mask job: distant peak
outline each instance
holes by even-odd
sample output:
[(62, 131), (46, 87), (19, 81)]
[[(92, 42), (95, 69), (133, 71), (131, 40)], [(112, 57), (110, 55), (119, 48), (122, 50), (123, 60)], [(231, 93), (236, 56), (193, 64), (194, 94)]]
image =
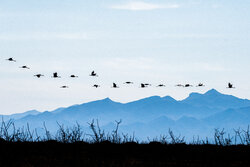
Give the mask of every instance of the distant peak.
[(108, 97), (104, 99), (102, 100), (104, 101), (113, 101)]
[(100, 101), (110, 102), (113, 102), (113, 100), (112, 100), (108, 97), (106, 98)]
[(205, 93), (206, 95), (215, 94), (220, 94), (216, 89), (212, 89), (210, 90)]
[(35, 110), (30, 110), (25, 112), (26, 113), (32, 114), (39, 113), (39, 111)]
[(189, 94), (189, 97), (194, 96), (200, 95), (202, 94), (195, 92), (193, 92)]
[(152, 96), (147, 98), (151, 99), (160, 99), (162, 97), (158, 96)]
[[(158, 101), (162, 99), (161, 98), (160, 96), (149, 96), (151, 97), (147, 97), (139, 100), (137, 100), (143, 102), (148, 101), (152, 101), (150, 102), (154, 101)], [(137, 101), (132, 101), (135, 102)]]
[(175, 99), (170, 96), (166, 96), (162, 98), (165, 100), (170, 101), (177, 101)]
[(140, 100), (158, 100), (162, 98), (159, 96), (149, 96), (151, 97), (147, 97)]

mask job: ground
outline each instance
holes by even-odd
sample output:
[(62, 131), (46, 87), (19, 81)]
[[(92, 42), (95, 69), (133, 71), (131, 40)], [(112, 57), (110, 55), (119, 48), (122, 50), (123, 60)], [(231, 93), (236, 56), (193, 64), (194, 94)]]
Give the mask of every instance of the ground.
[(144, 144), (129, 143), (127, 144), (112, 144), (108, 143), (96, 144), (88, 144), (83, 142), (79, 142), (70, 144), (60, 143), (52, 141), (48, 142), (23, 142), (11, 143), (4, 142), (0, 143), (0, 166), (19, 166), (28, 166), (32, 167), (47, 166), (88, 166), (99, 167), (106, 166), (110, 167), (115, 166), (143, 166), (141, 167), (150, 166), (185, 166), (196, 167), (205, 166), (210, 167), (214, 166), (239, 167), (250, 167), (250, 146), (226, 146), (204, 145), (187, 145), (183, 144), (173, 145), (163, 145), (158, 143)]

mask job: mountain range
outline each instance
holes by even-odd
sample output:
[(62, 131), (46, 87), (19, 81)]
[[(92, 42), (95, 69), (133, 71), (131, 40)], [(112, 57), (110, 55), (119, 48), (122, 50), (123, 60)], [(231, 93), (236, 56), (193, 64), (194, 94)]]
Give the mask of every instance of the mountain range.
[(41, 112), (34, 110), (19, 114), (7, 115), (2, 116), (4, 120), (13, 119), (16, 126), (21, 127), (27, 125), (29, 122), (30, 127), (41, 129), (44, 122), (47, 128), (53, 132), (58, 129), (58, 123), (67, 126), (71, 126), (78, 122), (87, 133), (89, 130), (87, 122), (90, 122), (94, 119), (98, 119), (101, 127), (108, 131), (114, 129), (115, 125), (115, 120), (123, 120), (119, 130), (124, 133), (134, 134), (139, 138), (152, 137), (167, 133), (169, 128), (173, 130), (174, 132), (179, 133), (191, 139), (195, 134), (203, 137), (211, 136), (215, 128), (223, 128), (227, 129), (240, 128), (247, 128), (250, 122), (250, 100), (245, 99), (241, 99), (231, 95), (226, 95), (219, 92), (214, 89), (212, 89), (203, 94), (197, 93), (191, 93), (186, 99), (178, 101), (169, 96), (162, 97), (158, 96), (154, 96), (127, 103), (123, 103), (115, 102), (108, 98), (101, 100), (71, 106), (64, 108), (59, 108), (53, 111), (49, 111)]

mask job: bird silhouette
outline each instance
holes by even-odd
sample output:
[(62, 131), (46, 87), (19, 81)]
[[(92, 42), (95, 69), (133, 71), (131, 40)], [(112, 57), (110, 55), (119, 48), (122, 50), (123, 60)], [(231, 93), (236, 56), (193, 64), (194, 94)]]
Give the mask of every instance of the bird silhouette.
[(165, 85), (164, 84), (160, 84), (156, 87), (165, 87)]
[(200, 83), (195, 87), (201, 87), (206, 86), (202, 83)]
[(62, 86), (59, 88), (65, 88), (63, 89), (68, 88), (70, 87), (67, 86)]
[(9, 58), (5, 60), (15, 62), (17, 61), (12, 58)]
[(227, 89), (228, 88), (236, 88), (232, 86), (234, 85), (233, 84), (229, 82), (228, 85)]
[(150, 86), (152, 85), (148, 83), (144, 83), (145, 86)]
[(119, 88), (116, 83), (113, 83), (112, 88)]
[(78, 78), (78, 76), (74, 75), (70, 75), (71, 78)]
[(125, 82), (124, 84), (133, 84), (133, 82), (127, 81), (129, 82)]
[(140, 88), (146, 88), (146, 85), (143, 83), (141, 83)]
[(101, 86), (96, 84), (94, 85), (92, 86), (96, 88), (100, 87)]
[(90, 75), (91, 76), (97, 76), (95, 77), (99, 76), (94, 72), (96, 71), (92, 71)]
[(54, 73), (53, 74), (52, 78), (61, 78), (60, 75), (59, 77), (57, 72), (56, 72)]
[(189, 84), (185, 84), (184, 87), (191, 87), (193, 86)]
[(31, 69), (29, 67), (25, 66), (20, 66), (22, 67), (18, 67), (20, 68), (27, 69)]
[(174, 86), (180, 87), (184, 87), (185, 86), (181, 84), (178, 84)]
[(45, 75), (39, 74), (35, 74), (37, 75), (33, 75), (38, 78), (39, 78)]

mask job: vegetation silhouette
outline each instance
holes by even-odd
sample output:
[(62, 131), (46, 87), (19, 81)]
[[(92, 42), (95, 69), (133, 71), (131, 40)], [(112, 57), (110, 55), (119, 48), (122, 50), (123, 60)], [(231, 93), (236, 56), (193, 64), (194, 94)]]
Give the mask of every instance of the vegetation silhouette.
[(121, 124), (123, 120), (115, 121), (116, 125), (115, 129), (110, 132), (106, 133), (103, 129), (100, 128), (98, 119), (96, 120), (93, 119), (92, 122), (88, 123), (89, 127), (93, 134), (87, 134), (83, 132), (81, 127), (76, 121), (76, 125), (69, 127), (65, 127), (57, 122), (58, 128), (57, 132), (53, 136), (44, 123), (43, 125), (44, 133), (42, 137), (37, 133), (37, 129), (31, 130), (29, 124), (25, 127), (19, 128), (15, 127), (14, 120), (11, 119), (6, 122), (3, 120), (1, 121), (0, 132), (0, 137), (1, 141), (10, 142), (42, 142), (47, 141), (54, 140), (58, 142), (66, 143), (83, 142), (81, 141), (92, 143), (99, 143), (105, 141), (109, 141), (115, 144), (123, 144), (129, 142), (135, 142), (139, 144), (144, 144), (152, 142), (159, 142), (162, 144), (168, 144), (173, 145), (177, 144), (202, 145), (218, 145), (222, 146), (237, 145), (243, 145), (250, 146), (250, 127), (243, 129), (239, 128), (234, 130), (234, 134), (232, 135), (228, 133), (223, 129), (214, 129), (214, 140), (209, 140), (208, 138), (204, 139), (200, 139), (199, 136), (193, 138), (192, 142), (185, 141), (185, 137), (180, 135), (175, 135), (173, 131), (170, 128), (167, 135), (161, 135), (158, 137), (151, 139), (148, 138), (148, 141), (141, 141), (135, 137), (135, 134), (131, 135), (118, 132), (120, 124)]
[(122, 120), (116, 121), (116, 126), (113, 131), (107, 133), (100, 128), (98, 120), (93, 120), (88, 124), (92, 134), (86, 134), (78, 123), (71, 127), (64, 127), (64, 125), (58, 123), (58, 129), (55, 134), (51, 134), (44, 123), (43, 126), (44, 132), (43, 136), (38, 135), (37, 129), (32, 131), (28, 123), (26, 127), (16, 128), (13, 119), (6, 122), (2, 121), (0, 131), (0, 166), (175, 166), (230, 166), (241, 166), (246, 167), (250, 165), (249, 157), (250, 151), (250, 135), (249, 126), (246, 130), (240, 129), (235, 130), (234, 136), (227, 135), (224, 129), (215, 129), (214, 138), (214, 142), (207, 139), (203, 140), (198, 137), (193, 139), (193, 141), (189, 143), (186, 142), (184, 137), (180, 135), (176, 135), (169, 129), (167, 135), (163, 135), (146, 141), (140, 141), (133, 135), (124, 134), (118, 132)]

